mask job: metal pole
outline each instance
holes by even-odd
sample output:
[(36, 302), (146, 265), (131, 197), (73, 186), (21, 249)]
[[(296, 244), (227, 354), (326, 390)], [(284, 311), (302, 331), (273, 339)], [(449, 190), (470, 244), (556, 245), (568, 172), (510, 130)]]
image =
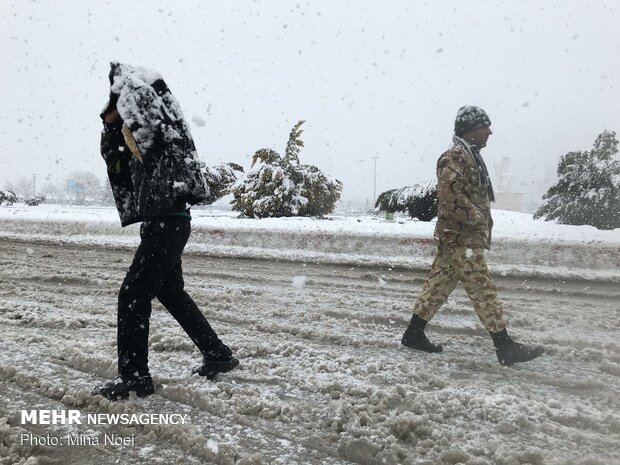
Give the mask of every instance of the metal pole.
[(379, 159), (379, 157), (372, 157), (370, 158), (374, 160), (374, 174), (373, 193), (373, 204), (376, 200), (376, 184), (377, 164), (377, 159)]

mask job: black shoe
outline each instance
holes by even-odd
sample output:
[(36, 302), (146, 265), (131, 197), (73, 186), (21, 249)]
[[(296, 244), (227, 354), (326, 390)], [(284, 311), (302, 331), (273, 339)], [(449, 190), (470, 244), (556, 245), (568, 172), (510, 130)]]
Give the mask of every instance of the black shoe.
[(99, 386), (92, 391), (92, 395), (101, 395), (111, 401), (115, 401), (128, 398), (131, 392), (135, 392), (138, 397), (144, 397), (154, 393), (154, 385), (150, 375), (137, 378), (128, 378), (119, 376), (112, 381)]
[(496, 348), (496, 353), (499, 363), (504, 366), (510, 366), (516, 363), (526, 362), (534, 359), (544, 354), (544, 348), (540, 347), (529, 347), (514, 341), (508, 336), (505, 329), (498, 333), (490, 333)]
[(430, 342), (424, 332), (427, 323), (428, 322), (416, 314), (414, 314), (406, 330), (401, 339), (401, 344), (407, 347), (426, 352), (433, 353), (438, 353), (443, 351), (443, 347), (439, 344), (434, 344)]
[(232, 352), (228, 346), (219, 341), (217, 345), (203, 354), (203, 365), (193, 368), (193, 374), (196, 374), (207, 377), (208, 380), (213, 380), (217, 374), (228, 372), (232, 370), (239, 365), (239, 360), (232, 355)]
[(439, 353), (443, 351), (443, 348), (441, 344), (432, 344), (429, 340), (422, 329), (418, 328), (407, 328), (401, 339), (401, 344), (407, 347), (418, 350), (431, 353)]

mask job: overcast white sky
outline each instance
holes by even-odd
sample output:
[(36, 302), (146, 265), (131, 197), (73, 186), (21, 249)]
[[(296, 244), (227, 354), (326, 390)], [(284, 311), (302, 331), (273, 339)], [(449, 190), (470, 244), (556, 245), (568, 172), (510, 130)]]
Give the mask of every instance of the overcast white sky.
[(479, 105), (489, 112), (494, 133), (483, 153), (493, 176), (499, 176), (495, 166), (508, 157), (502, 171), (511, 173), (514, 191), (537, 189), (554, 170), (559, 156), (571, 150), (589, 149), (597, 135), (605, 129), (620, 131), (620, 1), (385, 1), (356, 0), (292, 1), (192, 1), (120, 0), (89, 2), (82, 0), (0, 0), (0, 98), (3, 110), (0, 114), (0, 183), (26, 176), (61, 183), (72, 170), (89, 170), (104, 178), (106, 168), (99, 155), (100, 111), (107, 98), (109, 61), (116, 60), (159, 70), (179, 100), (192, 129), (200, 156), (208, 165), (231, 160), (248, 167), (252, 153), (263, 146), (283, 151), (291, 127), (300, 119), (306, 119), (302, 162), (314, 164), (344, 182), (343, 199), (371, 199), (373, 192), (373, 157), (378, 157), (377, 192), (434, 178), (436, 158), (449, 145), (457, 109), (464, 104)]

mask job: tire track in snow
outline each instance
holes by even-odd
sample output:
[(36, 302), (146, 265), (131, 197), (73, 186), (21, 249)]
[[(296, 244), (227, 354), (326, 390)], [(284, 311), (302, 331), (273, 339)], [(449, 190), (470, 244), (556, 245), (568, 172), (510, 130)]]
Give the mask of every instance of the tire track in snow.
[[(482, 464), (530, 460), (534, 463), (564, 464), (571, 458), (569, 445), (579, 443), (593, 454), (592, 463), (613, 463), (618, 457), (613, 445), (618, 437), (619, 348), (617, 342), (619, 291), (612, 285), (590, 282), (496, 278), (513, 332), (522, 339), (545, 344), (549, 355), (523, 367), (503, 368), (495, 362), (492, 347), (462, 291), (455, 294), (429, 327), (429, 334), (445, 343), (445, 353), (433, 357), (399, 348), (398, 341), (426, 273), (403, 270), (214, 258), (188, 254), (184, 258), (187, 288), (213, 324), (241, 357), (243, 369), (226, 375), (218, 384), (187, 382), (185, 375), (198, 356), (174, 322), (157, 304), (154, 309), (151, 343), (153, 375), (167, 385), (160, 394), (138, 405), (163, 405), (210, 414), (209, 398), (231, 415), (214, 416), (224, 430), (227, 424), (236, 431), (233, 445), (244, 453), (259, 444), (251, 440), (252, 433), (262, 437), (263, 456), (271, 463), (284, 458), (303, 463), (339, 463), (348, 460), (358, 463), (412, 463), (415, 456), (436, 464), (466, 455)], [(41, 348), (37, 355), (46, 371), (57, 377), (66, 369), (88, 390), (100, 375), (110, 376), (114, 370), (115, 294), (132, 255), (129, 250), (3, 241), (0, 250), (4, 265), (0, 269), (0, 323), (13, 342), (5, 351), (15, 356), (15, 366), (26, 366), (36, 344)], [(20, 304), (30, 313), (27, 321), (11, 318)], [(296, 290), (291, 282), (294, 275), (307, 276), (305, 288)], [(583, 315), (591, 310), (602, 323), (592, 335), (592, 318)], [(174, 444), (163, 440), (161, 450), (174, 455)], [(46, 355), (45, 346), (49, 352), (63, 355), (65, 361)], [(84, 308), (85, 292), (95, 300)], [(75, 347), (66, 347), (66, 340), (78, 342)], [(294, 443), (306, 447), (296, 454)]]

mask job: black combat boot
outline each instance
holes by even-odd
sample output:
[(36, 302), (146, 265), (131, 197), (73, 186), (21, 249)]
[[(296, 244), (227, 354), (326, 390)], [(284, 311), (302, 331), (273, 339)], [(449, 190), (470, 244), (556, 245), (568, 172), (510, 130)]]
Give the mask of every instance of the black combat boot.
[(544, 349), (541, 347), (529, 347), (513, 341), (507, 333), (506, 329), (496, 333), (491, 332), (490, 334), (493, 340), (496, 350), (497, 357), (500, 364), (504, 366), (510, 366), (516, 363), (529, 361), (538, 357), (544, 353)]
[(203, 365), (194, 368), (193, 373), (206, 377), (210, 380), (213, 380), (218, 373), (224, 373), (232, 370), (239, 365), (239, 360), (233, 356), (230, 348), (218, 340), (217, 344), (212, 348), (203, 353)]
[(407, 347), (422, 351), (433, 353), (437, 353), (442, 352), (443, 348), (440, 344), (435, 344), (431, 343), (425, 334), (424, 331), (427, 322), (415, 313), (401, 339), (401, 344)]
[(120, 375), (112, 381), (99, 386), (93, 390), (92, 395), (101, 395), (111, 401), (115, 401), (128, 398), (131, 392), (135, 392), (138, 397), (144, 397), (154, 393), (154, 385), (151, 377), (149, 374), (133, 378), (125, 377)]

